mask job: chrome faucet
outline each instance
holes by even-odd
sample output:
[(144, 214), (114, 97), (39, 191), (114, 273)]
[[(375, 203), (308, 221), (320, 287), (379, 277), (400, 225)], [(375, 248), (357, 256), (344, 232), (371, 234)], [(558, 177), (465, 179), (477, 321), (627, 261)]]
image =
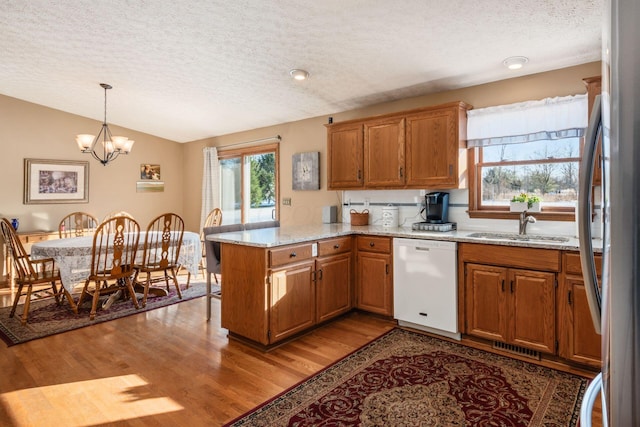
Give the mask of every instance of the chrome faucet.
[(526, 228), (528, 223), (534, 223), (536, 222), (536, 218), (530, 215), (527, 215), (527, 211), (525, 210), (520, 213), (519, 220), (519, 235), (526, 235)]

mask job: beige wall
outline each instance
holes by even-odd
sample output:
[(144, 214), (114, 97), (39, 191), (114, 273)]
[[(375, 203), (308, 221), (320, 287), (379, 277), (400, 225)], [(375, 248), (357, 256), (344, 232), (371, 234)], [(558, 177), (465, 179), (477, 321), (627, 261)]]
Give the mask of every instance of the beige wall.
[[(478, 108), (557, 96), (563, 96), (587, 92), (581, 78), (600, 75), (601, 63), (595, 62), (560, 70), (527, 76), (451, 91), (401, 100), (346, 112), (338, 112), (325, 116), (227, 135), (188, 143), (184, 147), (184, 177), (185, 193), (184, 218), (190, 228), (199, 227), (201, 205), (200, 200), (200, 192), (202, 176), (202, 148), (208, 146), (223, 147), (230, 144), (273, 136), (278, 134), (282, 136), (280, 147), (280, 218), (283, 225), (297, 225), (321, 222), (322, 205), (338, 205), (341, 192), (327, 191), (326, 180), (326, 130), (324, 126), (329, 116), (333, 116), (335, 122), (455, 101), (464, 101)], [(320, 151), (321, 191), (292, 191), (292, 154), (308, 151)], [(281, 206), (281, 198), (292, 198), (292, 206)]]
[[(129, 156), (121, 156), (109, 165), (103, 166), (89, 155), (80, 153), (75, 142), (75, 135), (81, 133), (96, 134), (100, 128), (101, 122), (0, 95), (0, 144), (3, 154), (0, 158), (0, 201), (0, 216), (11, 218), (16, 217), (21, 221), (19, 231), (44, 230), (56, 230), (62, 217), (71, 211), (87, 211), (100, 219), (112, 211), (125, 210), (131, 213), (144, 229), (154, 216), (169, 211), (174, 211), (182, 215), (184, 205), (182, 195), (184, 179), (183, 145), (153, 136), (109, 125), (113, 134), (126, 136), (136, 141)], [(59, 204), (23, 204), (23, 161), (26, 158), (89, 161), (89, 203)], [(161, 164), (161, 176), (165, 183), (165, 191), (160, 193), (136, 193), (136, 187), (141, 163)]]

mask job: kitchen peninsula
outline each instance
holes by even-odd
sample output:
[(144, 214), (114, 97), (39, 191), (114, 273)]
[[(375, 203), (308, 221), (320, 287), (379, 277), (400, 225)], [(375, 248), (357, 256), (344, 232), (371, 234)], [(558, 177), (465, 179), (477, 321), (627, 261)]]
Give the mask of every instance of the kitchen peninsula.
[[(206, 239), (221, 242), (222, 295), (221, 311), (222, 327), (228, 329), (230, 337), (266, 350), (309, 330), (354, 308), (393, 317), (393, 309), (385, 311), (383, 303), (393, 298), (392, 242), (394, 237), (458, 242), (458, 311), (461, 333), (489, 340), (514, 344), (586, 365), (597, 364), (597, 349), (581, 355), (584, 344), (577, 344), (574, 335), (584, 337), (584, 322), (576, 323), (581, 284), (576, 282), (578, 239), (569, 236), (563, 242), (541, 236), (530, 236), (532, 240), (517, 239), (517, 234), (476, 232), (472, 230), (443, 232), (414, 231), (409, 228), (385, 228), (378, 226), (352, 226), (348, 224), (323, 224), (304, 226), (268, 228), (210, 235)], [(468, 321), (470, 316), (497, 315), (481, 313), (482, 306), (473, 301), (497, 296), (478, 293), (494, 289), (493, 276), (501, 279), (512, 273), (516, 284), (506, 291), (512, 298), (539, 299), (549, 308), (541, 311), (538, 303), (526, 305), (546, 314), (544, 337), (539, 338), (529, 335), (539, 333), (539, 325), (502, 325), (509, 315), (481, 320), (481, 324)], [(365, 274), (374, 287), (361, 287), (359, 282)], [(522, 313), (512, 313), (516, 306), (512, 303), (502, 308), (517, 317)], [(380, 301), (380, 311), (369, 303), (361, 305), (362, 301)], [(565, 307), (565, 292), (570, 292), (571, 306)], [(594, 240), (594, 252), (601, 252), (600, 240)], [(532, 313), (525, 313), (520, 317), (526, 322), (531, 320)], [(466, 269), (480, 281), (475, 282), (465, 274)], [(358, 262), (371, 262), (363, 269), (358, 269)], [(491, 331), (487, 324), (506, 329)], [(518, 282), (527, 291), (519, 295)]]

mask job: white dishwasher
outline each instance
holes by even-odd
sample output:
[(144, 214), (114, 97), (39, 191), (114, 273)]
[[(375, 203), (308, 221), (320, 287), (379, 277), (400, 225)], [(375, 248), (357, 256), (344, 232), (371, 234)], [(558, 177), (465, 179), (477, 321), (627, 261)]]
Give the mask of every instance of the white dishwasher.
[(394, 273), (394, 316), (401, 326), (408, 326), (460, 340), (458, 325), (457, 278), (457, 247), (456, 242), (399, 238), (393, 238), (394, 251), (393, 255)]

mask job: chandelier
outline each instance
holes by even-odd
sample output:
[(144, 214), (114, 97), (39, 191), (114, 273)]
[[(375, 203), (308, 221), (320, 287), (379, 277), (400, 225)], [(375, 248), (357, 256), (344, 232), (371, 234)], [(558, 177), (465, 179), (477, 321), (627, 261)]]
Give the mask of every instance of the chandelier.
[[(112, 136), (111, 132), (107, 124), (107, 89), (113, 89), (111, 85), (104, 83), (99, 84), (105, 90), (104, 101), (104, 120), (101, 128), (97, 136), (86, 134), (80, 134), (76, 136), (76, 141), (82, 153), (91, 154), (97, 160), (105, 166), (109, 163), (117, 158), (121, 154), (129, 154), (134, 143), (134, 141), (122, 136)], [(101, 147), (97, 146), (100, 141)]]

